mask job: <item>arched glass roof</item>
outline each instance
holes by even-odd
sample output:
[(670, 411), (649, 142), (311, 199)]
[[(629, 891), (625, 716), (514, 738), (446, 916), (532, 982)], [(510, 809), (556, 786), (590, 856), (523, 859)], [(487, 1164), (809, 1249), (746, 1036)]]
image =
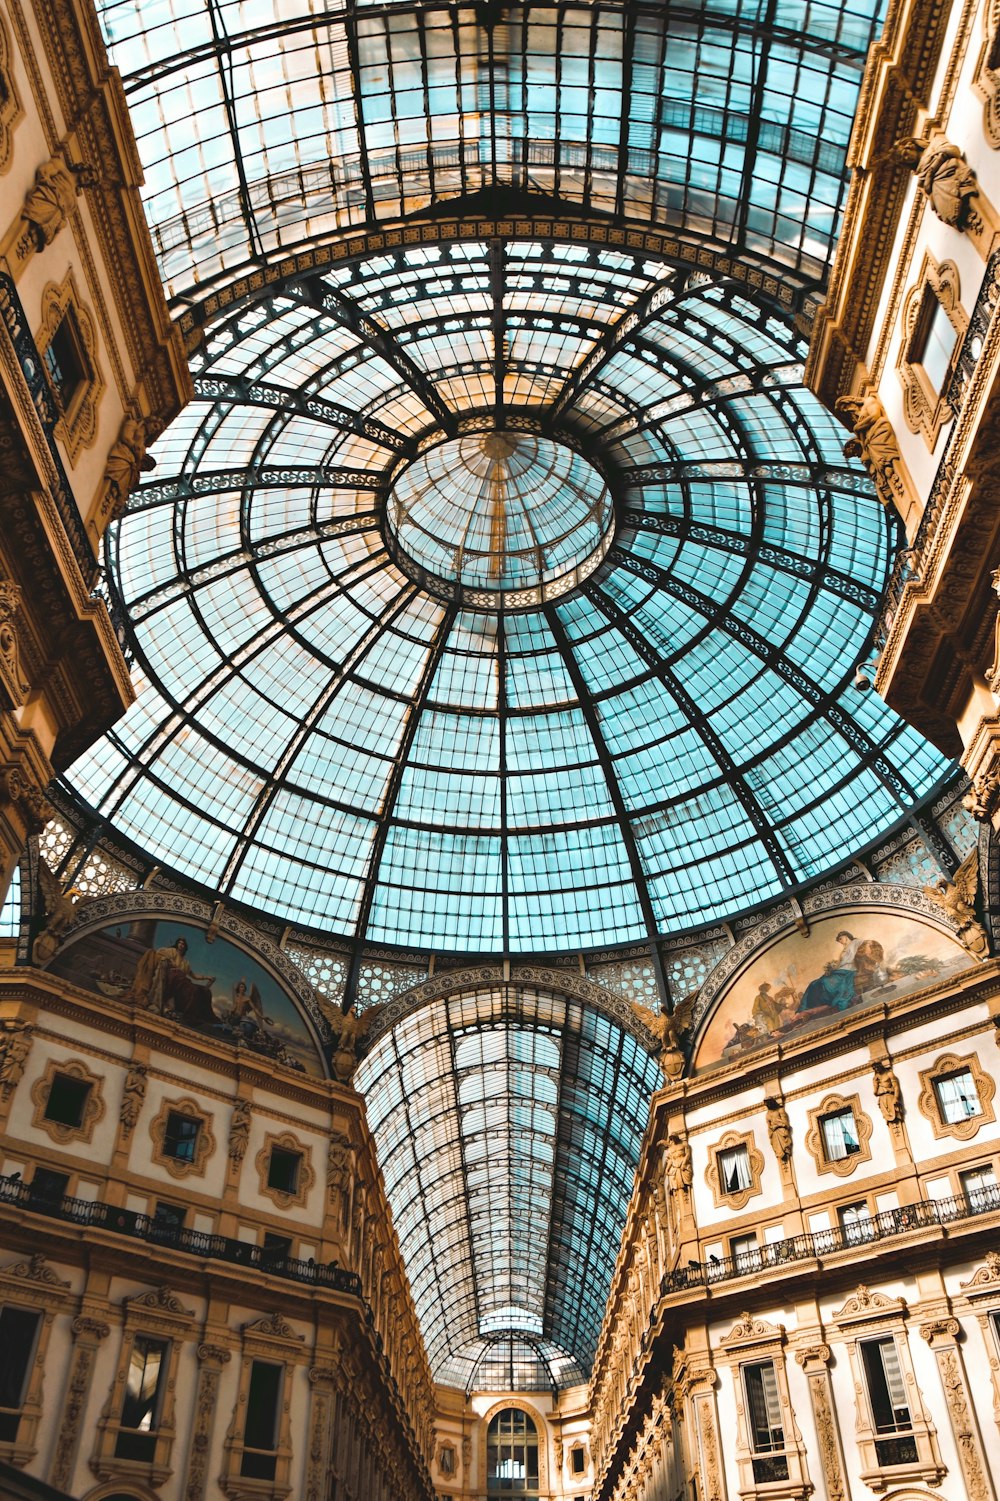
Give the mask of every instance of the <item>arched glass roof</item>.
[(509, 1356), (532, 1389), (570, 1385), (584, 1378), (594, 1354), (658, 1068), (641, 1044), (617, 1022), (582, 1002), (540, 989), (510, 985), (460, 992), (410, 1012), (374, 1044), (357, 1072), (416, 1306), (435, 1379), (454, 1386), (488, 1388)]

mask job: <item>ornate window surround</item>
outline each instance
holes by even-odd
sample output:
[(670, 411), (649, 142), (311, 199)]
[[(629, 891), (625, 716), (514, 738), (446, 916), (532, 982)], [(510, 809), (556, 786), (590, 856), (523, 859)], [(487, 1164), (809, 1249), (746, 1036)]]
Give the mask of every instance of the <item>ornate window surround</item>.
[[(311, 1163), (311, 1149), (289, 1132), (278, 1134), (267, 1133), (264, 1143), (254, 1160), (259, 1176), (259, 1190), (262, 1196), (270, 1198), (278, 1208), (284, 1210), (296, 1206), (305, 1206), (308, 1194), (317, 1179)], [(300, 1159), (295, 1190), (288, 1192), (270, 1186), (268, 1180), (272, 1150), (274, 1147), (297, 1155)]]
[(1000, 1425), (1000, 1332), (995, 1321), (1000, 1317), (1000, 1252), (988, 1250), (984, 1263), (967, 1282), (960, 1283), (965, 1303), (975, 1316), (981, 1331), (993, 1389), (993, 1418)]
[[(176, 1435), (175, 1416), (176, 1377), (183, 1343), (196, 1338), (195, 1311), (188, 1309), (165, 1287), (122, 1300), (123, 1327), (119, 1361), (112, 1389), (98, 1424), (94, 1451), (89, 1465), (100, 1480), (117, 1479), (121, 1484), (162, 1485), (172, 1473), (170, 1463), (172, 1443)], [(138, 1335), (151, 1335), (168, 1343), (163, 1400), (156, 1431), (153, 1458), (149, 1460), (124, 1459), (115, 1454), (128, 1374), (134, 1342)]]
[[(750, 1199), (761, 1193), (761, 1179), (764, 1166), (764, 1155), (757, 1149), (753, 1133), (729, 1130), (709, 1149), (709, 1160), (705, 1175), (706, 1181), (712, 1191), (716, 1208), (743, 1209)], [(720, 1157), (722, 1153), (738, 1147), (745, 1147), (752, 1181), (748, 1187), (731, 1192), (727, 1191), (722, 1180)]]
[[(996, 1081), (981, 1066), (977, 1054), (960, 1055), (950, 1053), (939, 1056), (930, 1068), (919, 1071), (921, 1092), (918, 1098), (918, 1108), (931, 1125), (936, 1139), (949, 1136), (962, 1141), (970, 1140), (977, 1134), (982, 1125), (994, 1122), (996, 1118), (993, 1102), (996, 1091)], [(980, 1108), (979, 1113), (959, 1122), (946, 1122), (942, 1115), (934, 1086), (935, 1080), (966, 1070), (971, 1074), (977, 1092)]]
[[(305, 1336), (295, 1332), (278, 1312), (260, 1317), (243, 1325), (239, 1385), (232, 1417), (224, 1442), (223, 1470), (218, 1479), (219, 1486), (232, 1501), (279, 1501), (291, 1493), (292, 1438), (291, 1433), (292, 1376), (295, 1364), (308, 1364), (308, 1351), (304, 1349)], [(281, 1367), (284, 1372), (278, 1417), (278, 1441), (275, 1453), (275, 1474), (273, 1479), (255, 1479), (241, 1475), (247, 1405), (252, 1367), (256, 1360)]]
[(15, 84), (11, 65), (10, 44), (5, 26), (0, 18), (0, 174), (5, 173), (12, 164), (14, 128), (23, 116), (23, 111)]
[[(842, 1307), (832, 1315), (831, 1323), (839, 1329), (847, 1350), (855, 1391), (856, 1439), (863, 1468), (859, 1477), (872, 1491), (881, 1492), (909, 1483), (939, 1484), (947, 1471), (940, 1454), (936, 1431), (924, 1407), (913, 1368), (906, 1328), (908, 1310), (904, 1300), (888, 1297), (861, 1284)], [(911, 1421), (911, 1433), (916, 1445), (917, 1457), (915, 1462), (885, 1466), (880, 1465), (876, 1448), (876, 1434), (868, 1396), (868, 1386), (860, 1348), (867, 1340), (893, 1338), (906, 1389)]]
[[(783, 1325), (771, 1323), (746, 1312), (720, 1341), (716, 1364), (731, 1371), (737, 1416), (736, 1459), (739, 1475), (739, 1491), (744, 1497), (764, 1493), (777, 1501), (799, 1501), (812, 1492), (802, 1434), (797, 1424), (789, 1393), (785, 1363), (786, 1332)], [(762, 1456), (754, 1453), (743, 1382), (743, 1367), (770, 1361), (774, 1369), (782, 1417), (784, 1448), (774, 1455), (785, 1459), (788, 1471), (787, 1480), (758, 1482), (754, 1475), (753, 1460)]]
[[(818, 1106), (808, 1110), (809, 1129), (805, 1137), (805, 1144), (813, 1158), (819, 1174), (832, 1173), (842, 1178), (851, 1175), (860, 1163), (871, 1160), (870, 1142), (873, 1130), (872, 1121), (861, 1109), (859, 1096), (855, 1095), (846, 1096), (832, 1094), (825, 1097)], [(823, 1118), (848, 1111), (853, 1114), (860, 1149), (840, 1159), (829, 1160), (825, 1152), (821, 1122)]]
[(82, 354), (89, 379), (82, 383), (68, 411), (61, 415), (56, 427), (56, 434), (64, 442), (71, 464), (75, 461), (81, 449), (91, 446), (95, 439), (97, 430), (97, 408), (105, 387), (98, 357), (98, 341), (93, 319), (84, 307), (76, 286), (74, 275), (71, 269), (61, 284), (48, 283), (42, 293), (42, 319), (35, 342), (43, 362), (45, 353), (67, 313), (71, 313), (82, 347)]
[[(61, 1060), (50, 1057), (42, 1074), (31, 1087), (30, 1097), (35, 1107), (31, 1126), (46, 1132), (59, 1145), (71, 1142), (89, 1144), (92, 1139), (95, 1127), (105, 1114), (105, 1105), (101, 1090), (103, 1078), (93, 1073), (81, 1059)], [(79, 1125), (73, 1126), (49, 1119), (45, 1115), (52, 1086), (57, 1075), (71, 1077), (89, 1086)]]
[[(929, 450), (933, 451), (942, 428), (955, 415), (947, 399), (947, 389), (970, 321), (960, 302), (959, 272), (954, 262), (947, 260), (939, 263), (929, 251), (924, 255), (916, 283), (905, 296), (902, 313), (902, 337), (896, 366), (903, 389), (905, 419), (911, 431), (922, 435)], [(919, 358), (918, 345), (933, 315), (935, 302), (943, 310), (956, 335), (955, 347), (940, 391), (935, 390)]]
[[(192, 1098), (170, 1099), (164, 1098), (156, 1116), (149, 1124), (149, 1133), (153, 1143), (152, 1160), (159, 1165), (165, 1167), (172, 1177), (204, 1176), (207, 1160), (215, 1150), (216, 1142), (211, 1127), (213, 1118)], [(165, 1134), (170, 1114), (182, 1115), (197, 1121), (200, 1127), (195, 1146), (194, 1161), (188, 1161), (169, 1154), (165, 1151)]]
[(70, 1312), (76, 1305), (69, 1282), (62, 1280), (38, 1253), (26, 1259), (16, 1260), (0, 1267), (0, 1305), (12, 1305), (40, 1313), (41, 1321), (32, 1366), (29, 1374), (16, 1439), (0, 1443), (0, 1458), (20, 1468), (26, 1466), (37, 1453), (36, 1438), (43, 1410), (43, 1387), (46, 1357), (53, 1324), (57, 1315)]
[(983, 9), (983, 42), (977, 62), (972, 85), (973, 92), (983, 103), (983, 132), (988, 145), (995, 150), (1000, 150), (1000, 0), (988, 0)]

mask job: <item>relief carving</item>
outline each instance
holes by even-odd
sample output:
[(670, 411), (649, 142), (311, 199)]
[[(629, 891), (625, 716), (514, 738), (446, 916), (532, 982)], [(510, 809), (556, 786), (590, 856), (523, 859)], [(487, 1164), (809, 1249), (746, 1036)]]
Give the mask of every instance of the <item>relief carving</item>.
[(4, 1100), (9, 1098), (23, 1075), (32, 1044), (33, 1029), (30, 1023), (17, 1018), (0, 1020), (0, 1091)]
[(895, 506), (904, 516), (911, 502), (904, 476), (903, 462), (895, 432), (874, 386), (866, 383), (860, 396), (843, 396), (836, 402), (836, 410), (848, 415), (854, 435), (844, 446), (845, 457), (859, 457), (874, 483), (877, 496), (883, 505)]
[(133, 1130), (138, 1120), (145, 1099), (147, 1087), (147, 1067), (143, 1064), (132, 1064), (126, 1077), (120, 1114), (120, 1119), (123, 1135), (127, 1138)]
[(21, 665), (17, 623), (22, 601), (22, 590), (11, 579), (0, 580), (0, 683), (12, 707), (23, 707), (30, 685)]

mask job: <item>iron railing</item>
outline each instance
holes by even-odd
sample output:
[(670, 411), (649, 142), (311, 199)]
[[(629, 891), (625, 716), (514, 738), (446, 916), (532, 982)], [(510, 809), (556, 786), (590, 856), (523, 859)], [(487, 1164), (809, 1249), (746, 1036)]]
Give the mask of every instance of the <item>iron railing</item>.
[(696, 1287), (703, 1287), (757, 1273), (766, 1269), (779, 1269), (795, 1262), (812, 1260), (890, 1240), (923, 1228), (936, 1228), (1000, 1210), (1000, 1187), (987, 1187), (952, 1197), (922, 1201), (881, 1212), (853, 1224), (800, 1235), (762, 1245), (755, 1250), (724, 1258), (711, 1259), (707, 1262), (693, 1262), (665, 1273), (661, 1283), (661, 1295)]

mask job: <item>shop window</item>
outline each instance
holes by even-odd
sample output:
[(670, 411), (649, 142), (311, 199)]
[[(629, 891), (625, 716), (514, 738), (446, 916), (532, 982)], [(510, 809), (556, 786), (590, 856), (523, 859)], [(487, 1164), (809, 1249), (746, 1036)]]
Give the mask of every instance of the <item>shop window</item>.
[(918, 1457), (910, 1409), (906, 1395), (906, 1388), (895, 1339), (889, 1336), (861, 1342), (860, 1349), (875, 1438), (875, 1450), (879, 1466), (883, 1467), (915, 1463)]
[(124, 1459), (149, 1462), (154, 1458), (168, 1364), (169, 1342), (136, 1334), (133, 1340), (129, 1358), (119, 1429), (115, 1447), (116, 1456)]
[(873, 1240), (875, 1236), (875, 1227), (867, 1202), (861, 1202), (841, 1206), (837, 1211), (844, 1242), (848, 1245), (857, 1245)]
[(297, 1192), (302, 1160), (302, 1154), (272, 1145), (268, 1170), (268, 1187), (280, 1193), (293, 1195)]
[(35, 1357), (42, 1317), (37, 1311), (12, 1305), (4, 1305), (0, 1311), (0, 1442), (14, 1443), (17, 1437), (30, 1374)]
[(774, 1363), (768, 1360), (742, 1366), (742, 1375), (747, 1405), (748, 1424), (752, 1451), (752, 1470), (755, 1483), (760, 1484), (788, 1479), (788, 1463), (783, 1452), (785, 1447), (783, 1420)]
[(985, 1165), (960, 1173), (960, 1180), (962, 1191), (969, 1209), (974, 1213), (983, 1213), (992, 1210), (1000, 1209), (1000, 1194), (994, 1169), (991, 1165)]
[(930, 1069), (922, 1070), (920, 1074), (921, 1092), (918, 1098), (918, 1108), (930, 1123), (937, 1138), (948, 1136), (967, 1141), (975, 1136), (983, 1125), (995, 1121), (994, 1102), (996, 1087), (995, 1079), (980, 1064), (976, 1054), (964, 1055), (947, 1054), (938, 1058)]
[(256, 1360), (252, 1362), (247, 1392), (247, 1402), (241, 1474), (246, 1478), (273, 1481), (276, 1473), (280, 1407), (284, 1374), (283, 1366)]
[(164, 1132), (163, 1145), (164, 1154), (180, 1162), (191, 1163), (196, 1162), (198, 1141), (201, 1121), (172, 1111), (168, 1113)]

